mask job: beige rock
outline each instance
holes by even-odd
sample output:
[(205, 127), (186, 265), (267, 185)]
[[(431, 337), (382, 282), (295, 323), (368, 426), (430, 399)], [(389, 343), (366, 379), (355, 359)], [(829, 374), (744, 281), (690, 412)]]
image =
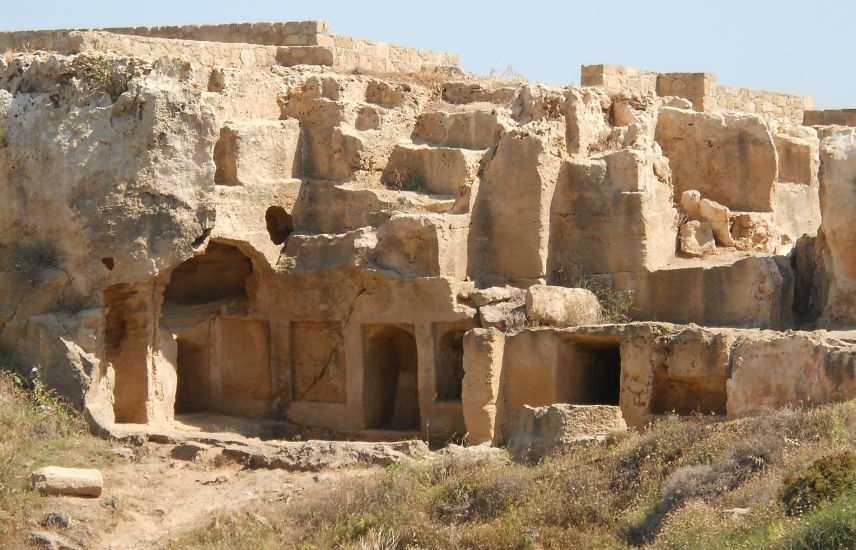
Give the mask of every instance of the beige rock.
[(463, 412), (468, 432), (468, 442), (476, 444), (493, 441), (496, 415), (496, 406), (500, 385), (500, 376), (503, 360), (504, 334), (496, 329), (473, 329), (464, 336), (464, 374), (462, 392)]
[(664, 106), (678, 109), (691, 110), (693, 109), (693, 104), (690, 100), (683, 98), (671, 96), (664, 98), (663, 104)]
[(103, 479), (100, 471), (96, 469), (77, 469), (49, 466), (38, 469), (30, 475), (30, 486), (44, 495), (59, 496), (94, 497), (100, 496), (103, 488)]
[(481, 307), (498, 302), (511, 301), (522, 304), (526, 290), (507, 286), (504, 287), (491, 287), (484, 289), (475, 290), (468, 294), (468, 299), (472, 300), (477, 307)]
[(699, 218), (709, 224), (715, 238), (718, 243), (723, 246), (733, 246), (734, 244), (730, 230), (730, 212), (728, 208), (716, 202), (705, 198), (699, 202)]
[(680, 243), (680, 251), (682, 255), (689, 257), (702, 257), (716, 253), (716, 245), (714, 240), (714, 236), (709, 223), (692, 220), (682, 225), (679, 233)]
[(482, 150), (490, 148), (496, 144), (505, 128), (505, 124), (497, 113), (477, 110), (465, 112), (453, 113), (439, 111), (424, 113), (418, 117), (413, 133), (414, 141), (420, 141), (436, 146)]
[(744, 213), (733, 216), (733, 222), (731, 228), (731, 233), (734, 240), (734, 246), (739, 250), (751, 250), (771, 253), (775, 251), (776, 247), (779, 243), (769, 221), (766, 219), (764, 214)]
[(550, 209), (562, 162), (561, 157), (565, 148), (558, 126), (552, 122), (527, 130), (517, 130), (503, 135), (494, 154), (482, 172), (478, 195), (473, 208), (472, 246), (473, 268), (469, 272), (476, 280), (486, 282), (485, 286), (492, 286), (493, 282), (530, 282), (545, 277), (550, 233)]
[(680, 206), (683, 213), (691, 219), (698, 220), (700, 215), (699, 211), (701, 198), (701, 194), (695, 190), (686, 190), (681, 195)]
[(534, 322), (550, 326), (564, 327), (599, 323), (601, 317), (600, 305), (596, 297), (591, 291), (580, 288), (569, 288), (540, 285), (533, 285), (527, 289), (525, 301), (528, 318)]
[(853, 257), (854, 228), (851, 205), (856, 201), (856, 187), (852, 184), (856, 176), (856, 130), (849, 128), (840, 130), (823, 141), (821, 147), (821, 166), (819, 176), (822, 220), (819, 234), (823, 236), (818, 251), (819, 262), (823, 267), (828, 284), (828, 292), (822, 318), (834, 324), (850, 325), (856, 320), (856, 263)]
[(550, 454), (564, 450), (576, 443), (590, 441), (596, 436), (605, 436), (611, 432), (627, 430), (627, 427), (619, 407), (602, 405), (577, 405), (555, 404), (545, 407), (524, 407), (508, 442), (508, 449), (514, 460), (522, 462), (538, 462)]
[[(37, 368), (42, 381), (84, 412), (96, 430), (126, 437), (154, 434), (162, 441), (186, 441), (186, 414), (206, 430), (232, 429), (253, 437), (278, 430), (280, 420), (317, 433), (347, 432), (349, 438), (398, 439), (425, 435), (441, 441), (470, 432), (471, 440), (505, 442), (523, 408), (561, 403), (619, 405), (627, 421), (638, 427), (668, 411), (739, 415), (809, 396), (814, 403), (851, 397), (848, 333), (830, 337), (762, 332), (796, 328), (794, 316), (821, 329), (851, 324), (856, 283), (851, 272), (852, 131), (838, 127), (802, 128), (806, 98), (719, 86), (709, 73), (656, 73), (608, 64), (583, 68), (583, 88), (480, 78), (455, 71), (455, 56), (331, 35), (325, 23), (297, 23), (0, 33), (0, 113), (0, 353)], [(414, 459), (419, 450), (317, 443), (235, 453), (258, 463), (308, 469), (366, 461), (386, 464)], [(614, 321), (635, 318), (651, 322), (598, 324), (593, 303), (582, 320), (567, 312), (580, 285), (602, 288)], [(761, 368), (784, 337), (793, 339), (794, 366)], [(98, 69), (117, 74), (108, 83), (91, 75)], [(675, 327), (669, 321), (725, 328)], [(678, 205), (691, 223), (679, 228)]]
[(291, 119), (282, 121), (253, 121), (231, 122), (221, 128), (219, 138), (214, 148), (215, 175), (214, 182), (221, 185), (260, 185), (272, 183), (278, 183), (291, 178), (299, 173), (297, 150), (300, 131), (298, 120)]
[(773, 210), (773, 188), (777, 178), (777, 159), (775, 146), (769, 128), (760, 116), (733, 113), (713, 114), (665, 107), (660, 110), (656, 132), (656, 139), (669, 159), (676, 195), (688, 190), (699, 190), (703, 196), (735, 210), (768, 212)]

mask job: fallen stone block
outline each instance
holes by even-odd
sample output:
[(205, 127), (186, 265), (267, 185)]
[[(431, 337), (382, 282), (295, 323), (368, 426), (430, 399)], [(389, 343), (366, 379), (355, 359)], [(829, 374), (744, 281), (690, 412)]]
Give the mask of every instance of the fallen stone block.
[(38, 469), (30, 475), (30, 486), (44, 495), (55, 496), (100, 497), (103, 487), (103, 478), (101, 472), (96, 469), (77, 469), (49, 466)]
[(713, 233), (709, 223), (693, 220), (684, 224), (681, 228), (679, 236), (681, 254), (690, 257), (702, 257), (716, 253), (716, 246)]
[(525, 406), (512, 432), (507, 445), (508, 450), (514, 460), (520, 462), (537, 462), (550, 454), (567, 448), (577, 443), (596, 441), (601, 437), (615, 431), (624, 431), (627, 427), (619, 407), (604, 405), (581, 405), (556, 404), (544, 407), (535, 407)]
[(528, 318), (535, 322), (550, 326), (563, 327), (577, 326), (598, 323), (601, 318), (601, 309), (597, 298), (591, 291), (584, 289), (542, 285), (534, 285), (527, 290), (525, 302)]

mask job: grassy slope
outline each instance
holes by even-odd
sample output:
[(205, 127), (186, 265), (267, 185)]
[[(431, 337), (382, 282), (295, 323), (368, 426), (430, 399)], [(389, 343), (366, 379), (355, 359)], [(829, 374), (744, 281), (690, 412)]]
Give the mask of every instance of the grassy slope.
[[(349, 482), (338, 490), (297, 495), (288, 503), (266, 503), (246, 512), (222, 514), (204, 528), (189, 533), (174, 543), (173, 548), (238, 549), (291, 548), (629, 548), (638, 547), (683, 549), (740, 548), (856, 548), (856, 492), (852, 491), (797, 518), (785, 515), (778, 494), (786, 475), (803, 472), (815, 459), (834, 453), (856, 450), (856, 401), (802, 411), (784, 410), (771, 415), (723, 423), (704, 418), (666, 418), (644, 433), (627, 433), (614, 438), (608, 445), (584, 447), (536, 466), (480, 463), (458, 459), (441, 464), (392, 467), (374, 477)], [(734, 519), (723, 518), (723, 509), (750, 508), (748, 515)]]
[(38, 386), (32, 391), (23, 391), (11, 374), (0, 370), (0, 548), (18, 548), (24, 545), (24, 539), (32, 528), (26, 518), (38, 518), (38, 513), (47, 501), (28, 488), (28, 477), (33, 470), (42, 466), (53, 465), (72, 467), (96, 467), (109, 461), (107, 453), (108, 442), (88, 435), (83, 420)]

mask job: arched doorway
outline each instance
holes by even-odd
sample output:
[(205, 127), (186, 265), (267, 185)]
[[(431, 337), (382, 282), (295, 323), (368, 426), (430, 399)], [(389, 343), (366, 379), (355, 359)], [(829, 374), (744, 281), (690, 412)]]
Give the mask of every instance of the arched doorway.
[(364, 397), (365, 423), (367, 428), (408, 431), (420, 430), (420, 420), (417, 367), (418, 362), (416, 341), (411, 330), (394, 325), (367, 328), (364, 337)]

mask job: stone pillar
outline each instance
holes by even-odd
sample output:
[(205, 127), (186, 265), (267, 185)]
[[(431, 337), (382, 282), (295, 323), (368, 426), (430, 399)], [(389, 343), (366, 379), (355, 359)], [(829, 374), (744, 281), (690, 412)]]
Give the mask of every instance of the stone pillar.
[(467, 332), (464, 338), (464, 375), (462, 385), (462, 402), (464, 418), (470, 444), (478, 444), (493, 441), (496, 415), (496, 404), (499, 392), (500, 376), (502, 366), (505, 338), (505, 334), (494, 328), (488, 329), (474, 329)]

